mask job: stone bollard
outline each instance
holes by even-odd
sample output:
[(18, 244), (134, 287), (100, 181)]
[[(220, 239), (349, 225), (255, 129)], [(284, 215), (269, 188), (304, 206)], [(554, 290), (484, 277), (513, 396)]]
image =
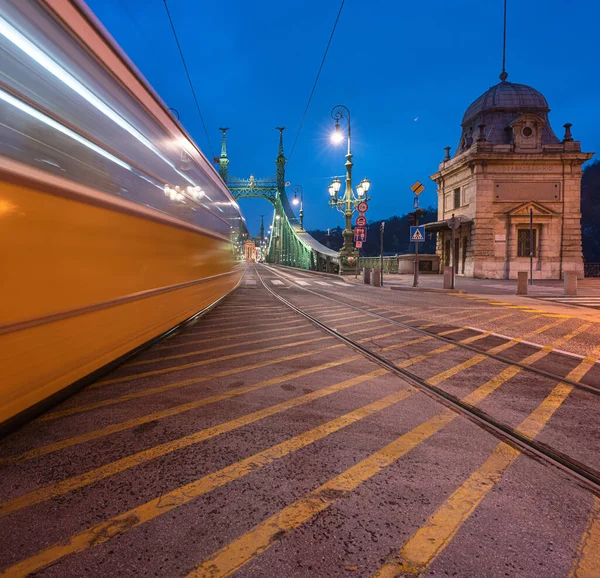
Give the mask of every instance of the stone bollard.
[(374, 268), (373, 271), (373, 286), (376, 287), (380, 287), (381, 285), (381, 272), (380, 268)]
[(366, 284), (370, 285), (371, 279), (371, 270), (369, 267), (365, 267), (363, 271), (363, 278), (364, 284)]
[(517, 288), (516, 295), (528, 295), (528, 271), (519, 271), (518, 274), (517, 284)]
[(451, 267), (446, 266), (448, 267), (444, 267), (443, 276), (443, 288), (446, 289), (452, 289), (452, 271)]
[(577, 274), (573, 271), (564, 271), (564, 295), (577, 295)]

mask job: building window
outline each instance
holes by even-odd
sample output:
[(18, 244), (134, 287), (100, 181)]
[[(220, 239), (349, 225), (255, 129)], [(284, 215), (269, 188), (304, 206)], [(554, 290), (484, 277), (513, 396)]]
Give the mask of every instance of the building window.
[[(518, 251), (517, 253), (518, 257), (530, 257), (530, 229), (518, 229)], [(537, 251), (537, 231), (535, 228), (533, 231), (533, 255), (535, 258)]]
[(455, 190), (454, 188), (454, 208), (459, 208), (461, 205), (461, 190), (460, 188), (456, 188)]

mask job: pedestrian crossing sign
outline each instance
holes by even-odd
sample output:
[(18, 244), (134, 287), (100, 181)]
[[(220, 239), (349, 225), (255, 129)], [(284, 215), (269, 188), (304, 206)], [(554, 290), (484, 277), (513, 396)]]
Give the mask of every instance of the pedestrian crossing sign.
[(410, 242), (415, 242), (417, 243), (425, 241), (425, 231), (424, 226), (410, 226)]

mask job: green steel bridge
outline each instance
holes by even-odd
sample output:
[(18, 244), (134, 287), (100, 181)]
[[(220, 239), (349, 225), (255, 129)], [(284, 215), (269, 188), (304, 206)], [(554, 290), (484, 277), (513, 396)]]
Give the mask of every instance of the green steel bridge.
[(302, 224), (295, 215), (289, 202), (285, 189), (285, 166), (286, 162), (283, 145), (283, 131), (286, 127), (277, 127), (279, 134), (279, 148), (276, 160), (276, 173), (273, 177), (256, 179), (251, 175), (248, 179), (230, 177), (228, 170), (229, 160), (226, 147), (226, 135), (228, 128), (220, 128), (222, 135), (221, 155), (218, 159), (220, 176), (228, 187), (236, 201), (243, 198), (259, 198), (268, 200), (274, 207), (271, 229), (266, 257), (267, 262), (309, 270), (332, 272), (339, 272), (339, 253), (321, 244), (302, 228)]

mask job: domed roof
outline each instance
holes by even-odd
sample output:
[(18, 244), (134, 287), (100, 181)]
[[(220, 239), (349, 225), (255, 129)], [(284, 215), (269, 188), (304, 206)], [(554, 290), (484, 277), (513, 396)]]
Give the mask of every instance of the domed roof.
[(464, 115), (461, 124), (463, 125), (478, 115), (484, 112), (496, 112), (545, 113), (549, 112), (548, 103), (542, 94), (530, 86), (503, 81), (498, 84), (493, 86), (487, 91), (479, 97), (469, 106)]

